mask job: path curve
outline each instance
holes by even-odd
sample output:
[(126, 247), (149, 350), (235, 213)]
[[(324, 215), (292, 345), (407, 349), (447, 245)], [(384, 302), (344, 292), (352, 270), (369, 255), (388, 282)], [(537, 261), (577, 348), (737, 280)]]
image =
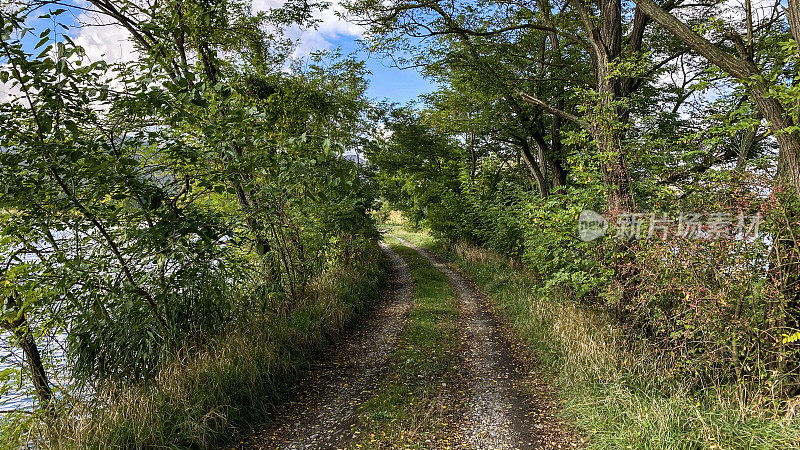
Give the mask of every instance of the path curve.
[(395, 347), (412, 305), (413, 291), (410, 271), (406, 263), (382, 242), (380, 246), (390, 261), (390, 273), (380, 302), (354, 333), (338, 346), (333, 357), (312, 368), (289, 396), (293, 400), (279, 407), (275, 414), (276, 422), (239, 444), (237, 448), (286, 449), (336, 449), (345, 447), (352, 437), (351, 432), (358, 406), (368, 398), (380, 381), (389, 364), (389, 357)]
[(574, 443), (554, 417), (552, 400), (548, 396), (546, 385), (536, 378), (519, 355), (527, 353), (520, 342), (516, 341), (495, 315), (486, 298), (471, 282), (439, 258), (426, 250), (399, 239), (402, 244), (415, 250), (445, 275), (459, 298), (460, 318), (464, 357), (464, 377), (467, 387), (464, 416), (459, 427), (459, 434), (456, 438), (459, 447), (479, 450), (508, 449), (572, 448)]

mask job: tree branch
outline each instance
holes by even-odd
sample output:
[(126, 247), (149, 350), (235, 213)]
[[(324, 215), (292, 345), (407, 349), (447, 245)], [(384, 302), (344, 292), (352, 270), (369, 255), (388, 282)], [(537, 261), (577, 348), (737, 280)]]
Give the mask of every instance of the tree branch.
[(518, 89), (517, 93), (525, 102), (535, 106), (557, 116), (574, 123), (587, 130), (587, 131), (591, 131), (592, 127), (590, 123), (572, 114), (550, 105), (543, 101)]

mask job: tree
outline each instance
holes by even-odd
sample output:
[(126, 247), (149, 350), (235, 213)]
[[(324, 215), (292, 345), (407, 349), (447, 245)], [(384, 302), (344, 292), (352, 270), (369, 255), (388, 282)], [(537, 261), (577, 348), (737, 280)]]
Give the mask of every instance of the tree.
[[(190, 352), (255, 312), (267, 313), (267, 299), (275, 297), (290, 306), (303, 296), (308, 281), (341, 261), (356, 259), (378, 234), (368, 213), (375, 190), (360, 167), (342, 158), (341, 153), (366, 146), (374, 124), (366, 119), (364, 64), (335, 55), (317, 55), (307, 65), (289, 64), (285, 39), (268, 36), (260, 26), (267, 18), (281, 24), (307, 19), (310, 12), (290, 13), (291, 5), (270, 15), (252, 15), (244, 2), (174, 2), (143, 8), (138, 3), (96, 2), (94, 7), (128, 29), (139, 50), (133, 62), (118, 65), (87, 61), (83, 50), (68, 37), (45, 29), (33, 50), (23, 40), (26, 19), (42, 12), (39, 3), (17, 13), (1, 12), (0, 80), (17, 88), (21, 94), (0, 102), (0, 221), (0, 298), (3, 307), (0, 325), (11, 332), (10, 343), (26, 350), (26, 371), (43, 406), (52, 399), (45, 354), (36, 347), (41, 335), (67, 332), (67, 356), (72, 380), (97, 387), (109, 380), (125, 383), (150, 382), (160, 369), (181, 352)], [(55, 18), (66, 11), (52, 7), (44, 18)]]

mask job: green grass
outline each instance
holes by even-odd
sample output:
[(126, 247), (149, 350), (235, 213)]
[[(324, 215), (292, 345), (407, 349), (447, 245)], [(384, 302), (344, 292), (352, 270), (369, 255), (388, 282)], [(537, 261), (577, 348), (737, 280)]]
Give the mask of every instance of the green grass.
[(591, 449), (777, 449), (800, 448), (800, 420), (784, 418), (779, 410), (764, 410), (739, 402), (722, 388), (700, 392), (693, 391), (669, 375), (669, 371), (650, 347), (623, 334), (605, 314), (544, 291), (539, 282), (518, 264), (492, 252), (469, 246), (456, 246), (447, 250), (437, 245), (428, 236), (406, 232), (397, 234), (406, 240), (426, 246), (456, 263), (483, 288), (502, 316), (511, 323), (518, 335), (527, 342), (536, 356), (538, 366), (554, 383), (564, 406), (563, 414), (589, 442)]
[(378, 227), (385, 230), (389, 230), (385, 234), (387, 242), (400, 242), (396, 240), (398, 238), (402, 239), (408, 243), (417, 246), (431, 249), (436, 248), (436, 240), (425, 231), (408, 231), (403, 225), (391, 224)]
[(456, 407), (454, 390), (458, 387), (457, 368), (459, 363), (458, 312), (457, 300), (444, 275), (413, 250), (404, 247), (394, 246), (394, 250), (398, 252), (408, 264), (412, 272), (414, 287), (413, 309), (410, 313), (407, 325), (400, 338), (397, 350), (392, 354), (389, 371), (375, 395), (360, 406), (353, 448), (443, 448), (454, 424), (450, 418)]
[(287, 313), (261, 315), (215, 339), (204, 351), (190, 355), (163, 368), (154, 382), (139, 386), (107, 386), (91, 404), (79, 402), (50, 426), (42, 424), (31, 429), (41, 446), (57, 448), (212, 448), (231, 443), (238, 433), (269, 419), (276, 403), (281, 401), (299, 373), (347, 328), (354, 318), (361, 314), (378, 295), (386, 267), (384, 258), (376, 245), (362, 261), (319, 277), (310, 285), (306, 296)]

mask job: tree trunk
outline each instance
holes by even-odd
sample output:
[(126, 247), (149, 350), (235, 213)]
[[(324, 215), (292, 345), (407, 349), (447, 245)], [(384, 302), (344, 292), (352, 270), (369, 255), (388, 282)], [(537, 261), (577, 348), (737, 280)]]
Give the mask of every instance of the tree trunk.
[[(756, 138), (759, 126), (757, 123), (752, 128), (745, 131), (740, 142), (736, 166), (736, 170), (740, 172), (746, 168), (748, 158), (750, 157), (750, 153), (756, 142)], [(759, 112), (757, 112), (754, 117), (759, 123), (764, 116)]]
[(37, 397), (40, 403), (44, 407), (48, 407), (52, 397), (52, 393), (47, 374), (43, 366), (39, 350), (31, 332), (26, 325), (17, 328), (14, 333), (18, 340), (18, 343), (23, 350), (25, 356), (27, 368), (32, 379)]
[(536, 182), (536, 186), (543, 198), (547, 198), (549, 195), (549, 186), (540, 168), (540, 166), (535, 159), (532, 153), (529, 144), (525, 138), (519, 140), (521, 152), (521, 156), (531, 174)]
[[(52, 391), (50, 387), (49, 379), (42, 362), (40, 353), (24, 313), (20, 313), (21, 317), (12, 321), (5, 321), (2, 327), (11, 332), (16, 337), (17, 343), (23, 350), (25, 359), (25, 364), (33, 383), (36, 394), (41, 406), (45, 408), (50, 407), (50, 402), (52, 398)], [(12, 311), (18, 308), (16, 300), (12, 297), (8, 297), (6, 303), (6, 307)]]
[[(567, 173), (562, 163), (565, 160), (562, 151), (561, 129), (563, 121), (559, 115), (553, 115), (550, 131), (550, 157), (552, 176), (552, 187), (554, 190), (566, 184)], [(537, 0), (546, 24), (554, 29), (547, 33), (555, 65), (559, 66), (563, 65), (562, 52), (560, 45), (560, 39), (552, 20), (551, 13), (552, 8), (549, 0)], [(564, 94), (564, 85), (559, 84), (555, 87), (557, 88), (555, 107), (560, 110), (564, 110), (565, 106)]]
[[(790, 30), (795, 41), (795, 42), (800, 43), (800, 0), (788, 0), (787, 7), (785, 11)], [(800, 55), (800, 47), (798, 47), (798, 52)]]
[(599, 151), (605, 160), (602, 167), (604, 184), (607, 196), (606, 203), (607, 212), (613, 219), (621, 214), (629, 213), (635, 210), (635, 201), (632, 194), (632, 188), (625, 159), (622, 151), (619, 133), (613, 130), (601, 129), (596, 132), (595, 137)]
[[(552, 168), (552, 186), (554, 190), (567, 184), (567, 172), (562, 163), (564, 159), (563, 150), (563, 144), (561, 138), (562, 117), (556, 115), (552, 117), (551, 132), (551, 143), (550, 148)], [(560, 96), (556, 103), (556, 107), (560, 109), (564, 109), (564, 99)]]

